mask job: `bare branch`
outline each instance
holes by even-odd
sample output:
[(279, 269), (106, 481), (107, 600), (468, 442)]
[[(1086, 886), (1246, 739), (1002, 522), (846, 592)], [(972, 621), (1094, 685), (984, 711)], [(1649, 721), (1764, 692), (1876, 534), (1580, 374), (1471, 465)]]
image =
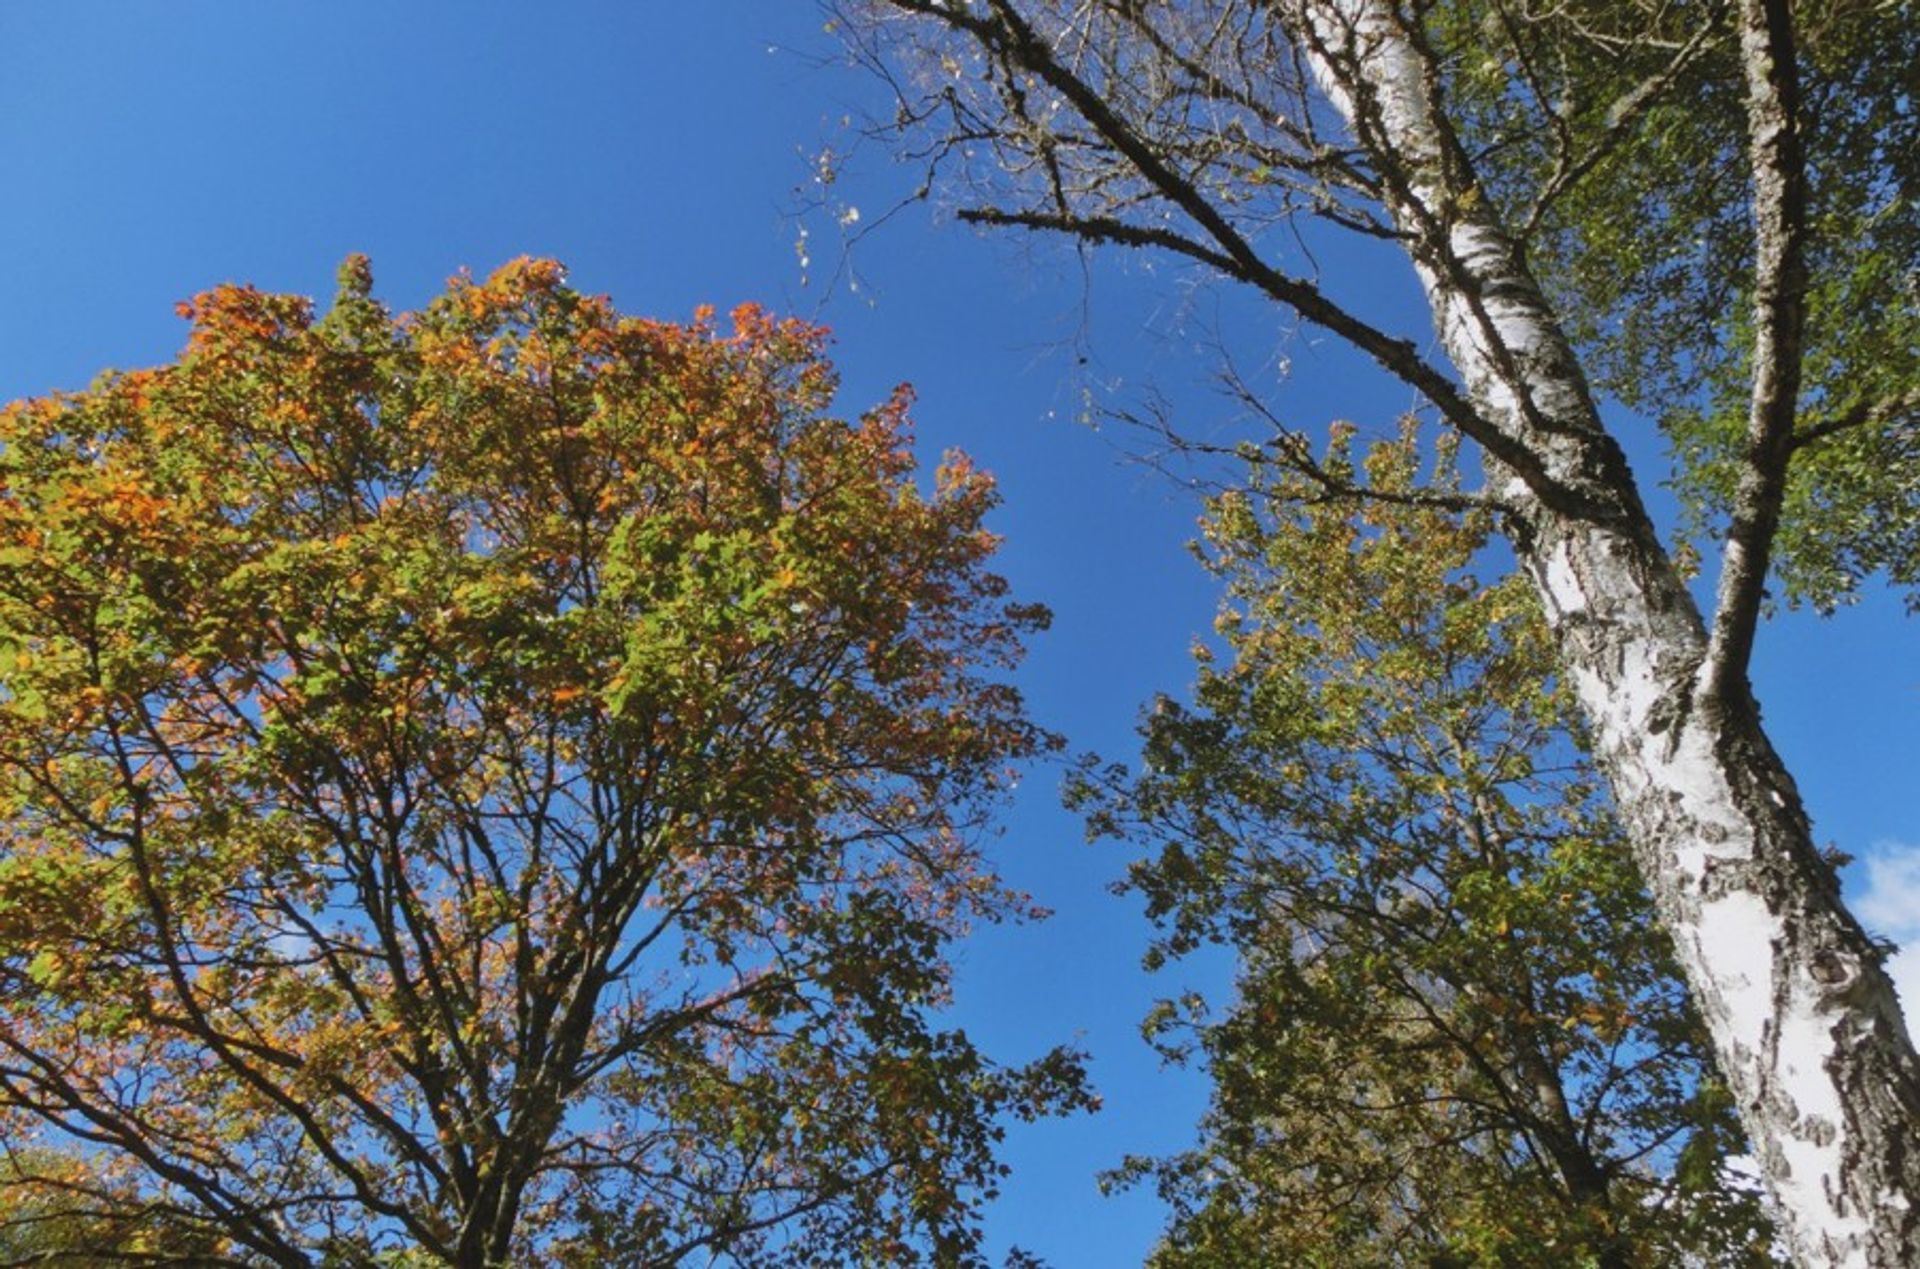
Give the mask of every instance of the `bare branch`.
[(989, 16), (928, 0), (897, 0), (893, 7), (940, 22), (975, 39), (984, 49), (1035, 76), (1059, 93), (1105, 143), (1113, 148), (1150, 188), (1197, 226), (1211, 246), (1161, 226), (1142, 226), (1107, 215), (1071, 211), (972, 211), (971, 220), (1053, 229), (1098, 241), (1166, 248), (1200, 261), (1286, 305), (1308, 321), (1346, 339), (1435, 405), (1446, 421), (1519, 476), (1544, 503), (1582, 515), (1606, 514), (1549, 476), (1538, 453), (1491, 422), (1444, 372), (1421, 356), (1410, 341), (1389, 335), (1330, 298), (1317, 284), (1270, 265), (1219, 205), (1173, 165), (1167, 153), (1120, 114), (1111, 101), (1070, 67), (1055, 48), (1006, 0), (992, 0)]

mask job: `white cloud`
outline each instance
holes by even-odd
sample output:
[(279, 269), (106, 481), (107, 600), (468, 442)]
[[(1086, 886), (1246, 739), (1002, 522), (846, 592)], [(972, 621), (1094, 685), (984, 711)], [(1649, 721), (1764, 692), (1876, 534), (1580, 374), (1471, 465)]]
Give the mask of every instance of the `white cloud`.
[(1888, 969), (1909, 1018), (1910, 1029), (1920, 1022), (1920, 845), (1883, 841), (1862, 857), (1852, 879), (1863, 884), (1850, 887), (1849, 905), (1871, 934), (1892, 939), (1902, 948), (1888, 963)]

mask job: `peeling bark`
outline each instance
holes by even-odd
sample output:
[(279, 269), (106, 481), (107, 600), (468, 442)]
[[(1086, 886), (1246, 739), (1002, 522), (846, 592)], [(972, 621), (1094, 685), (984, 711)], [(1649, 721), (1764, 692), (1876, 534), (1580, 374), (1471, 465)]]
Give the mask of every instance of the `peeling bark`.
[[(1840, 901), (1836, 877), (1817, 851), (1794, 784), (1765, 736), (1744, 677), (1744, 647), (1730, 660), (1709, 656), (1708, 629), (1656, 535), (1618, 445), (1603, 429), (1581, 369), (1556, 318), (1489, 205), (1476, 197), (1469, 162), (1446, 129), (1419, 37), (1388, 0), (1293, 0), (1289, 11), (1316, 76), (1385, 173), (1389, 208), (1409, 238), (1441, 339), (1486, 423), (1533, 456), (1565, 499), (1543, 494), (1536, 479), (1504, 478), (1515, 549), (1543, 598), (1564, 666), (1594, 727), (1596, 749), (1661, 916), (1710, 1031), (1795, 1256), (1802, 1265), (1903, 1269), (1920, 1263), (1920, 1069), (1878, 951)], [(1775, 377), (1773, 396), (1755, 406), (1767, 446), (1778, 438), (1779, 394), (1792, 392)], [(1768, 44), (1748, 39), (1746, 56), (1766, 56)], [(1769, 523), (1755, 539), (1762, 573)]]

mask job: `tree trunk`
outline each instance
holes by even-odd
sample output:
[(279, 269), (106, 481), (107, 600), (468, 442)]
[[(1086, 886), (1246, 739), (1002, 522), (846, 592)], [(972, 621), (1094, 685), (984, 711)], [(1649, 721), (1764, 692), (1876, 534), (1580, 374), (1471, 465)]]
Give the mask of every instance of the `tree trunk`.
[(1742, 671), (1717, 685), (1703, 672), (1709, 642), (1698, 609), (1654, 531), (1619, 445), (1605, 432), (1571, 346), (1488, 201), (1477, 197), (1468, 162), (1435, 107), (1429, 59), (1391, 0), (1292, 0), (1288, 12), (1315, 73), (1387, 180), (1389, 205), (1412, 250), (1444, 345), (1486, 423), (1538, 458), (1545, 477), (1496, 470), (1516, 552), (1542, 597), (1563, 665), (1593, 727), (1596, 752), (1733, 1094), (1795, 1257), (1802, 1264), (1907, 1269), (1920, 1264), (1920, 1069), (1879, 954), (1841, 902), (1834, 873), (1818, 853), (1793, 783), (1763, 732)]

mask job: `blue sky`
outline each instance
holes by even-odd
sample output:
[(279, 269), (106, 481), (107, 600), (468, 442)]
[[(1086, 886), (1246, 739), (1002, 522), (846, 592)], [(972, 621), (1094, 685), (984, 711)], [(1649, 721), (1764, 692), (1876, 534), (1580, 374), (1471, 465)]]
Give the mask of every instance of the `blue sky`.
[[(1192, 432), (1227, 426), (1235, 410), (1209, 384), (1217, 336), (1256, 366), (1283, 354), (1293, 367), (1276, 405), (1305, 427), (1339, 416), (1384, 429), (1407, 398), (1333, 343), (1301, 337), (1276, 313), (1143, 258), (1082, 263), (1054, 245), (978, 235), (916, 204), (861, 239), (844, 273), (832, 216), (798, 217), (814, 152), (875, 94), (857, 73), (819, 60), (834, 48), (809, 0), (701, 0), (695, 3), (84, 3), (0, 5), (0, 175), (0, 400), (82, 385), (101, 369), (167, 361), (185, 336), (172, 304), (223, 279), (325, 297), (342, 256), (370, 253), (380, 294), (399, 309), (418, 305), (461, 266), (481, 273), (522, 252), (561, 258), (582, 290), (609, 293), (623, 310), (668, 318), (751, 299), (833, 325), (849, 414), (911, 380), (924, 457), (958, 444), (1003, 481), (1004, 567), (1020, 594), (1057, 612), (1022, 677), (1036, 714), (1081, 749), (1128, 757), (1140, 703), (1191, 681), (1187, 645), (1206, 630), (1215, 599), (1185, 549), (1198, 504), (1168, 480), (1124, 459), (1129, 437), (1082, 423), (1089, 399), (1123, 404), (1151, 384)], [(1220, 981), (1218, 964), (1146, 978), (1135, 968), (1148, 933), (1133, 902), (1105, 892), (1127, 860), (1124, 847), (1083, 845), (1079, 823), (1058, 808), (1058, 771), (1029, 778), (994, 850), (1006, 875), (1058, 914), (1041, 926), (988, 931), (961, 949), (961, 1021), (1001, 1058), (1020, 1059), (1067, 1040), (1091, 1050), (1104, 1113), (1016, 1131), (1007, 1150), (1017, 1173), (988, 1221), (994, 1247), (1020, 1243), (1062, 1269), (1138, 1262), (1162, 1219), (1150, 1196), (1100, 1197), (1093, 1176), (1129, 1151), (1165, 1151), (1185, 1142), (1205, 1092), (1194, 1079), (1163, 1072), (1135, 1032), (1151, 1000), (1193, 979)], [(1920, 839), (1914, 796), (1920, 739), (1920, 666), (1897, 602), (1879, 596), (1829, 622), (1790, 616), (1764, 631), (1755, 676), (1775, 739), (1801, 782), (1821, 838), (1868, 857), (1849, 877), (1879, 931), (1920, 938), (1920, 857), (1895, 845)], [(870, 225), (910, 183), (873, 147), (844, 170), (830, 196)], [(1428, 326), (1404, 267), (1368, 261), (1374, 304), (1422, 338)], [(1642, 476), (1657, 479), (1659, 446), (1629, 424)], [(795, 250), (803, 224), (810, 230), (805, 271)]]

